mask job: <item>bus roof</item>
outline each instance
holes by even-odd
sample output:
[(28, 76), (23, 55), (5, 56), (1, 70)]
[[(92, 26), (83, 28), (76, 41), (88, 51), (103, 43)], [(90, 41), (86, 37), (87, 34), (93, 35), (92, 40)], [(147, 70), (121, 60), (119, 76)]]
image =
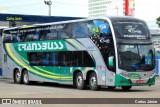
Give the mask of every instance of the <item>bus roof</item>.
[(30, 25), (26, 25), (14, 27), (8, 28), (4, 30), (22, 29), (25, 28), (29, 28), (43, 26), (51, 25), (56, 24), (68, 23), (77, 22), (85, 21), (89, 20), (93, 20), (96, 19), (94, 20), (99, 19), (106, 19), (107, 18), (111, 20), (139, 20), (143, 21), (143, 20), (135, 18), (136, 17), (126, 16), (110, 16), (106, 17), (102, 17), (88, 18), (78, 19), (72, 20), (68, 20), (55, 22), (43, 23)]

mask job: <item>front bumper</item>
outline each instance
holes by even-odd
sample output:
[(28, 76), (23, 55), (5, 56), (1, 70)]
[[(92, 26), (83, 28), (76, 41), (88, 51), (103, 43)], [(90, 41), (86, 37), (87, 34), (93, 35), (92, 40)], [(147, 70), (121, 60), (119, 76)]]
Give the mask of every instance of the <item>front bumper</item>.
[[(117, 73), (115, 78), (116, 78), (115, 82), (115, 86), (150, 86), (155, 84), (155, 75), (149, 78), (147, 82), (148, 83), (136, 84), (138, 83), (133, 83), (132, 84), (131, 79), (126, 78), (118, 74)], [(138, 79), (137, 78), (137, 80), (138, 80)]]

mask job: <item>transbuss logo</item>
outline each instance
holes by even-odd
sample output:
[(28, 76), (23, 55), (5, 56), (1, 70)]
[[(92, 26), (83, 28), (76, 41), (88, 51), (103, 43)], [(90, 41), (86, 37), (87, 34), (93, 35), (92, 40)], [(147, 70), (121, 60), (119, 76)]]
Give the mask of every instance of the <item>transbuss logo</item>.
[(32, 43), (22, 44), (18, 44), (18, 50), (21, 51), (27, 51), (36, 50), (34, 51), (39, 50), (54, 50), (59, 49), (59, 50), (64, 48), (63, 44), (60, 42), (46, 42), (42, 43)]
[(56, 50), (54, 51), (59, 50), (66, 50), (67, 49), (64, 41), (43, 41), (39, 42), (28, 42), (18, 43), (14, 44), (14, 48), (18, 51), (31, 51), (29, 52), (34, 51), (52, 51)]

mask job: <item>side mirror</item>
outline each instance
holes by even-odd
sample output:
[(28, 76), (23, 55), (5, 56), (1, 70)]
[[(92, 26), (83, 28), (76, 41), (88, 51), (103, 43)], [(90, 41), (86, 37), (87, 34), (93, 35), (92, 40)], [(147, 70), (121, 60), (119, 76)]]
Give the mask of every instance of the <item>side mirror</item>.
[(108, 59), (109, 68), (110, 67), (114, 67), (114, 57), (112, 56), (111, 55)]

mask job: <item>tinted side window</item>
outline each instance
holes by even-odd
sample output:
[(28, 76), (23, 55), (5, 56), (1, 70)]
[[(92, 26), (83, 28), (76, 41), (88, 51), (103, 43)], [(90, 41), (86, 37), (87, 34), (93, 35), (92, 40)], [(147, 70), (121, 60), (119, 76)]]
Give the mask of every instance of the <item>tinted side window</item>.
[(92, 58), (91, 59), (91, 55), (88, 55), (90, 54), (86, 51), (83, 52), (83, 58), (84, 56), (83, 60), (84, 66), (91, 67), (95, 67), (95, 64)]
[(72, 34), (71, 30), (72, 30), (71, 24), (65, 24), (63, 29), (59, 29), (59, 32), (60, 38), (64, 39), (71, 38)]
[(46, 40), (50, 40), (57, 39), (58, 36), (56, 31), (52, 31), (54, 32), (48, 32), (46, 35)]
[(31, 52), (27, 53), (27, 55), (29, 62), (31, 66), (60, 66), (60, 62), (58, 58), (59, 54), (58, 52)]
[[(56, 29), (53, 29), (49, 30), (42, 30), (38, 32), (37, 31), (37, 35), (39, 35), (39, 40), (51, 40), (59, 38), (58, 37), (58, 33)], [(44, 27), (44, 29), (45, 29), (45, 28)]]
[(74, 67), (82, 66), (83, 63), (82, 62), (83, 59), (82, 58), (83, 54), (82, 56), (82, 51), (74, 51), (72, 52), (70, 57), (71, 57), (70, 65)]
[(49, 54), (48, 53), (38, 52), (30, 52), (32, 53), (27, 53), (28, 59), (30, 63), (31, 66), (45, 66), (49, 65)]
[(88, 24), (83, 22), (81, 23), (77, 23), (73, 24), (73, 29), (72, 27), (73, 31), (73, 37), (76, 38), (83, 38), (88, 37), (89, 33), (87, 25)]
[(12, 35), (10, 34), (5, 34), (4, 38), (3, 39), (3, 43), (11, 43), (12, 41)]
[(76, 67), (94, 67), (95, 65), (94, 61), (93, 60), (90, 55), (89, 55), (87, 51), (68, 51), (64, 52), (45, 52), (47, 53), (43, 52), (31, 52), (27, 53), (28, 59), (30, 63), (31, 66), (66, 66), (71, 67), (69, 66)]
[(70, 51), (66, 52), (66, 55), (65, 62), (67, 66), (78, 67), (95, 67), (95, 64), (93, 60), (87, 51)]
[(49, 61), (50, 65), (57, 66), (58, 66), (58, 52), (52, 52), (50, 53), (50, 57)]
[(33, 41), (34, 39), (34, 32), (28, 32), (30, 33), (26, 33), (26, 34), (25, 37), (26, 35), (25, 41)]

